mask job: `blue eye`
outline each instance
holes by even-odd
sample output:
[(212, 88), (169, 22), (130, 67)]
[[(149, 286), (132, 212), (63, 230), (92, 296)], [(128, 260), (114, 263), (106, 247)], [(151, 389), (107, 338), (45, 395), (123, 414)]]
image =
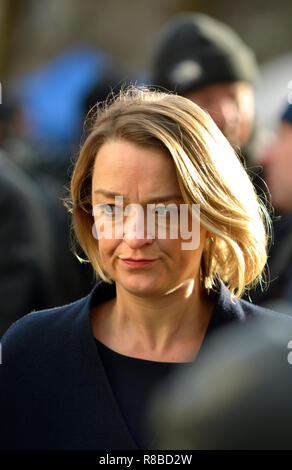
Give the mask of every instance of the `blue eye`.
[(160, 215), (164, 215), (168, 212), (166, 212), (166, 208), (164, 207), (156, 207), (154, 211), (156, 214)]
[(114, 205), (115, 204), (103, 204), (102, 203), (101, 208), (106, 216), (113, 215), (114, 215), (121, 212), (122, 211), (122, 207)]
[(176, 213), (178, 212), (177, 209), (177, 208), (161, 206), (159, 206), (154, 209), (154, 212), (159, 215), (164, 215)]

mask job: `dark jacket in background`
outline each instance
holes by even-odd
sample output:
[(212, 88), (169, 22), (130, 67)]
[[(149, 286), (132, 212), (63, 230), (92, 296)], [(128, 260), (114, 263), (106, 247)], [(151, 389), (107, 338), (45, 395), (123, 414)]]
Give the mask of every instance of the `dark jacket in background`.
[(283, 214), (274, 221), (273, 226), (274, 228), (273, 239), (269, 253), (268, 263), (269, 273), (268, 277), (269, 281), (268, 288), (262, 291), (258, 286), (256, 290), (250, 292), (250, 296), (253, 303), (259, 304), (267, 308), (273, 308), (287, 314), (292, 315), (292, 214)]
[(1, 217), (0, 240), (0, 335), (2, 335), (9, 326), (21, 316), (28, 313), (34, 309), (39, 309), (47, 307), (52, 293), (53, 275), (53, 248), (51, 230), (48, 218), (48, 212), (41, 193), (37, 185), (19, 168), (7, 158), (1, 150), (0, 155), (0, 211)]
[(10, 155), (0, 150), (0, 212), (1, 216), (0, 245), (0, 337), (9, 326), (20, 317), (34, 310), (49, 308), (68, 303), (88, 294), (94, 284), (94, 277), (92, 267), (88, 263), (82, 265), (72, 252), (70, 233), (71, 218), (64, 206), (63, 198), (67, 195), (64, 188), (65, 184), (43, 167), (39, 170), (34, 166), (21, 167), (16, 165)]

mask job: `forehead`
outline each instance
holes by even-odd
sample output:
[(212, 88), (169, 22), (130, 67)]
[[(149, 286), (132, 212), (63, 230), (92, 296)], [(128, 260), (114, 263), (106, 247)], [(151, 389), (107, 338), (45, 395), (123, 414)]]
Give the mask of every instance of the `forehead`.
[(105, 189), (123, 193), (132, 189), (138, 189), (141, 191), (148, 192), (168, 189), (171, 190), (177, 189), (180, 193), (175, 167), (171, 157), (165, 150), (154, 147), (144, 147), (125, 141), (115, 141), (105, 143), (99, 150), (96, 156), (93, 173), (92, 185), (95, 190), (97, 186), (101, 186)]

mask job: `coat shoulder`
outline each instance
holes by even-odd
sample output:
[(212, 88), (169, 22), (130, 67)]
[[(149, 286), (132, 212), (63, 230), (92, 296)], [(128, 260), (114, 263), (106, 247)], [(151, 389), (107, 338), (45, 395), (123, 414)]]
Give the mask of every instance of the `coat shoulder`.
[(85, 297), (69, 304), (44, 310), (34, 311), (20, 318), (10, 326), (1, 339), (2, 352), (3, 358), (11, 359), (13, 356), (26, 355), (38, 346), (41, 348), (47, 344), (52, 342), (56, 343), (64, 340), (66, 336), (70, 335), (70, 330), (73, 328), (74, 320), (82, 310), (86, 303), (87, 297)]
[(277, 319), (283, 319), (289, 321), (289, 319), (292, 323), (292, 316), (290, 316), (286, 314), (280, 313), (270, 309), (259, 306), (247, 301), (242, 299), (238, 299), (237, 301), (239, 304), (242, 310), (247, 318), (252, 317), (265, 317)]

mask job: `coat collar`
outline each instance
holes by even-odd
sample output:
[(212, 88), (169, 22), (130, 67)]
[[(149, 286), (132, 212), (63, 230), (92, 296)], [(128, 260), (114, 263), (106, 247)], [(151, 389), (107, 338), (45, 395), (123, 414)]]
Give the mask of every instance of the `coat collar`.
[[(208, 333), (219, 326), (235, 321), (240, 321), (245, 320), (245, 314), (242, 307), (241, 301), (236, 299), (232, 301), (228, 290), (221, 280), (219, 291), (211, 296), (216, 300), (207, 331)], [(102, 280), (100, 280), (94, 287), (86, 299), (86, 308), (90, 310), (92, 308), (97, 305), (113, 298), (116, 296), (116, 290), (115, 283), (109, 284)]]

